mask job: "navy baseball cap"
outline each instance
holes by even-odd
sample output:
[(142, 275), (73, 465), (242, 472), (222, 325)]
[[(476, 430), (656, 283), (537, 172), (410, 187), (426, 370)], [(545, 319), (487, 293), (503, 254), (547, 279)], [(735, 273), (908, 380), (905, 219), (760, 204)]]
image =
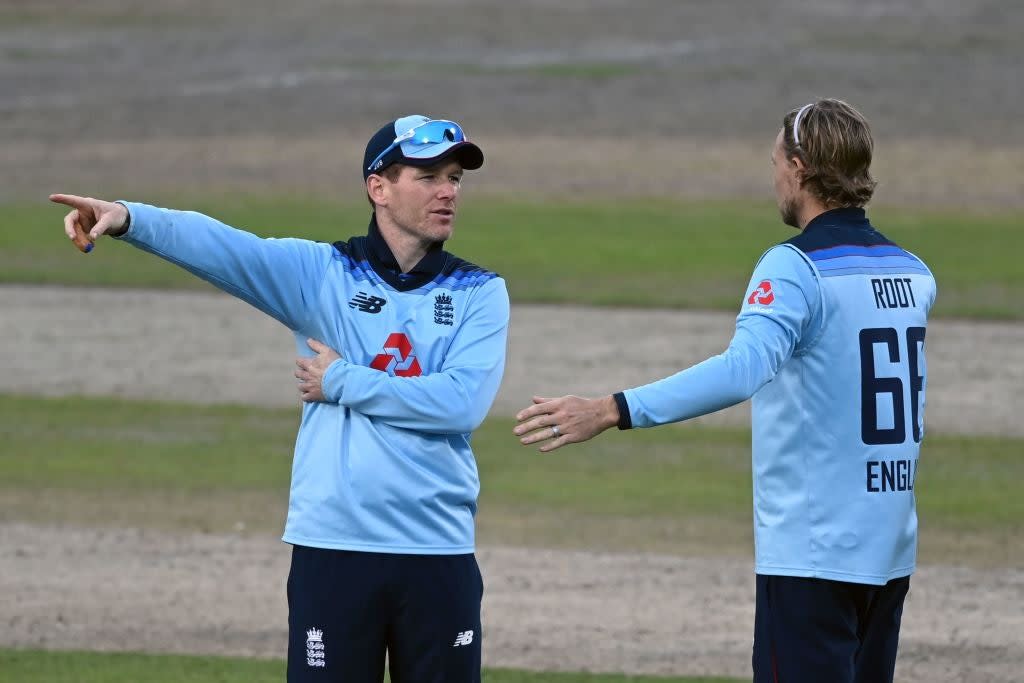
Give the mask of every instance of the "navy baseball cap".
[(451, 120), (433, 119), (419, 115), (409, 115), (384, 125), (369, 141), (364, 152), (363, 167), (364, 180), (394, 163), (423, 167), (433, 165), (450, 156), (455, 156), (465, 170), (477, 170), (483, 165), (483, 154), (479, 147), (468, 140), (460, 125)]

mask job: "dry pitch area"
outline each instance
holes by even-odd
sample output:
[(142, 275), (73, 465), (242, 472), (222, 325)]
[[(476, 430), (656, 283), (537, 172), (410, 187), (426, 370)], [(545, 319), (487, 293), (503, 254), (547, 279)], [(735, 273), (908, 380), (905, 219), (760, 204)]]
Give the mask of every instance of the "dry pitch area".
[[(858, 105), (875, 123), (880, 203), (1021, 207), (1024, 167), (1020, 65), (1024, 7), (1019, 3), (939, 0), (670, 3), (651, 0), (532, 2), (303, 2), (167, 0), (142, 11), (111, 0), (87, 3), (0, 1), (0, 119), (6, 168), (0, 198), (35, 201), (56, 190), (128, 197), (242, 192), (358, 195), (358, 157), (368, 133), (397, 112), (459, 117), (488, 153), (487, 167), (470, 185), (481, 193), (584, 199), (591, 196), (767, 197), (768, 148), (783, 111), (819, 95), (839, 95)], [(1, 530), (0, 594), (16, 597), (0, 615), (0, 645), (281, 654), (286, 549), (273, 539), (220, 536), (175, 536), (146, 531), (42, 528), (4, 519)], [(745, 675), (748, 671), (752, 579), (748, 562), (710, 558), (677, 558), (486, 548), (480, 552), (488, 582), (486, 663), (522, 667)], [(289, 401), (290, 341), (273, 323), (246, 318), (247, 308), (204, 295), (125, 293), (124, 306), (97, 307), (95, 293), (5, 287), (1, 295), (3, 390), (150, 395), (205, 401), (258, 396), (261, 402)], [(718, 348), (728, 335), (728, 316), (516, 307), (510, 374), (497, 409), (507, 413), (534, 390), (597, 392), (652, 378)], [(901, 681), (1016, 681), (1024, 667), (1021, 571), (924, 567), (914, 581), (898, 675)], [(983, 325), (972, 343), (978, 367), (957, 370), (944, 388), (937, 368), (956, 369), (968, 325), (936, 323), (929, 414), (932, 426), (970, 433), (1021, 434), (1019, 421), (992, 408), (1010, 405), (1021, 380), (1021, 326)], [(603, 369), (626, 328), (674, 335), (685, 353), (653, 363), (621, 364), (621, 376)], [(232, 314), (247, 321), (268, 357), (205, 357), (214, 344), (201, 334), (234, 329)], [(101, 352), (88, 359), (57, 353), (69, 334), (109, 349), (115, 324), (132, 328), (132, 351), (114, 373)], [(62, 359), (45, 379), (26, 374), (40, 349)], [(582, 366), (566, 369), (562, 352), (569, 333)], [(206, 314), (225, 327), (195, 323)], [(168, 332), (194, 330), (185, 340)]]

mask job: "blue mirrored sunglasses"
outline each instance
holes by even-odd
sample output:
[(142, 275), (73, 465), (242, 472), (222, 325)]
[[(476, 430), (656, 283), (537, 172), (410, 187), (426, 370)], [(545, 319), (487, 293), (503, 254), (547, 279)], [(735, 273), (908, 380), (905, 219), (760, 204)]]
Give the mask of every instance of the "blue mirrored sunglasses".
[(417, 125), (395, 138), (393, 142), (378, 155), (368, 167), (367, 171), (373, 172), (382, 168), (384, 158), (397, 147), (401, 147), (402, 154), (408, 158), (430, 158), (434, 156), (430, 148), (435, 145), (448, 142), (458, 143), (466, 140), (464, 132), (457, 123), (447, 120), (430, 120)]

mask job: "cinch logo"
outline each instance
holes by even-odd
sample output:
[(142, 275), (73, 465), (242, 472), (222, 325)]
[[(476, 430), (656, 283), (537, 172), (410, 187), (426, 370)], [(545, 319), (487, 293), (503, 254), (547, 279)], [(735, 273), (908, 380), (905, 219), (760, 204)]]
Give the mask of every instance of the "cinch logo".
[(774, 300), (774, 294), (772, 291), (772, 283), (768, 280), (763, 280), (751, 294), (747, 300), (747, 304), (752, 304), (757, 303), (761, 305), (770, 305)]
[(384, 344), (384, 353), (378, 354), (370, 364), (371, 368), (386, 372), (390, 375), (403, 377), (420, 376), (422, 371), (416, 357), (412, 355), (412, 345), (404, 333), (391, 333)]

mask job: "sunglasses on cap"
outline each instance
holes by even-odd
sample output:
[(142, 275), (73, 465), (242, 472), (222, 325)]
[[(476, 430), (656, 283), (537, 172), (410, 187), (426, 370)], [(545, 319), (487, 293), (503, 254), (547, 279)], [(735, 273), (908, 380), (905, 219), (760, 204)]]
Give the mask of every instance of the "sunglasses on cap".
[(380, 153), (367, 168), (370, 173), (382, 168), (384, 158), (395, 149), (400, 147), (404, 157), (412, 159), (429, 159), (437, 155), (432, 151), (433, 146), (444, 143), (457, 143), (466, 141), (466, 137), (461, 127), (455, 122), (448, 120), (430, 120), (416, 125), (395, 138), (393, 142)]

